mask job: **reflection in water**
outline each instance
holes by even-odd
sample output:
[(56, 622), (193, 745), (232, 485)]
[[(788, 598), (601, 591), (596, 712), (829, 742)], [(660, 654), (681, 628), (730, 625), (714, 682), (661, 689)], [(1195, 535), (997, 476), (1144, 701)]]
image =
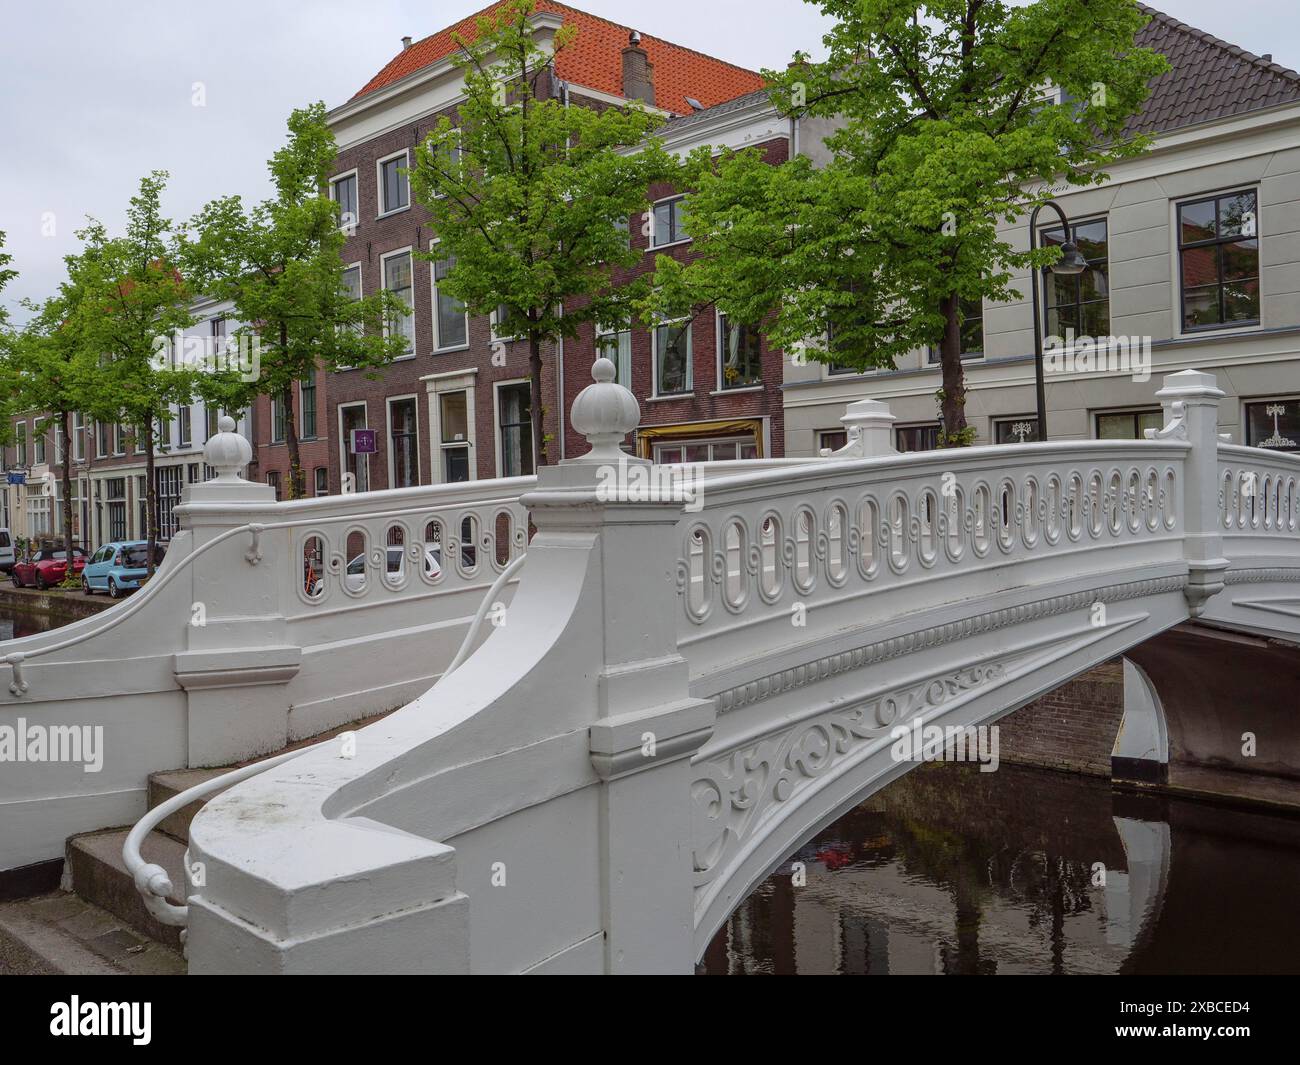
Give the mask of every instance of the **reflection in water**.
[(0, 612), (0, 641), (19, 638), (46, 631), (54, 626), (50, 618), (43, 614), (30, 614), (6, 608)]
[[(1113, 790), (1107, 781), (1005, 765), (992, 775), (950, 763), (923, 766), (882, 790), (811, 841), (755, 890), (717, 934), (701, 962), (705, 973), (1148, 973), (1295, 972), (1300, 954), (1300, 923), (1293, 919), (1295, 891), (1300, 882), (1300, 823), (1297, 819)], [(797, 863), (802, 863), (807, 882), (799, 887)]]

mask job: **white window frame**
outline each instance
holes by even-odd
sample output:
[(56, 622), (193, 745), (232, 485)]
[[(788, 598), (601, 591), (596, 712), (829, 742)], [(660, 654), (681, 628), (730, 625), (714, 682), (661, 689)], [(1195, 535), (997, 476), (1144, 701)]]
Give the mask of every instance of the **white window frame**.
[(601, 350), (601, 341), (606, 338), (619, 336), (626, 332), (629, 336), (626, 380), (623, 374), (623, 367), (616, 362), (617, 377), (616, 382), (631, 391), (632, 364), (633, 360), (632, 343), (632, 330), (630, 322), (624, 327), (617, 325), (610, 329), (605, 323), (596, 322), (595, 327), (595, 342), (596, 352), (599, 357)]
[[(457, 126), (452, 128), (455, 143), (454, 150), (459, 163), (463, 163), (464, 156), (463, 135), (461, 128)], [(434, 196), (439, 199), (445, 198), (445, 194), (435, 192)]]
[[(424, 378), (427, 390), (430, 431), (431, 484), (447, 483), (444, 478), (441, 401), (443, 394), (464, 392), (466, 397), (468, 461), (470, 481), (478, 480), (475, 396), (477, 369), (454, 370)], [(458, 443), (452, 446), (459, 447), (463, 446)]]
[[(121, 457), (126, 455), (129, 449), (127, 441), (127, 428), (121, 423), (113, 423), (110, 440), (113, 457)], [(142, 449), (137, 448), (138, 453), (143, 453)], [(117, 447), (120, 442), (121, 448)]]
[[(410, 210), (411, 195), (409, 175), (410, 166), (409, 149), (403, 149), (375, 160), (377, 201), (378, 212), (375, 219), (380, 219), (406, 211)], [(383, 165), (400, 157), (406, 160), (404, 168), (407, 172), (407, 202), (405, 206), (389, 208), (385, 200), (385, 192), (383, 176)]]
[[(657, 222), (652, 222), (652, 230), (647, 246), (647, 252), (657, 252), (664, 249), (684, 245), (690, 243), (692, 238), (688, 236), (664, 243), (655, 243), (654, 239), (657, 232)], [(651, 219), (655, 217), (658, 206), (675, 201), (680, 201), (684, 202), (687, 197), (685, 193), (677, 193), (662, 198), (653, 202), (650, 206)]]
[(72, 417), (73, 435), (73, 446), (72, 453), (75, 462), (85, 462), (87, 452), (85, 438), (86, 419), (84, 414), (74, 413)]
[[(338, 428), (340, 468), (341, 480), (348, 474), (348, 447), (349, 443), (345, 429), (344, 411), (359, 407), (364, 411), (364, 427), (369, 429), (368, 403), (364, 399), (340, 404), (336, 407), (336, 416)], [(367, 490), (371, 490), (370, 475), (370, 463), (371, 455), (365, 455)], [(360, 460), (364, 456), (358, 455), (356, 459)]]
[[(502, 428), (500, 414), (500, 392), (503, 387), (524, 385), (531, 387), (531, 380), (527, 377), (493, 381), (492, 407), (493, 411), (495, 474), (498, 479), (503, 478), (503, 452), (501, 432)], [(534, 456), (534, 469), (536, 470), (537, 456)], [(530, 411), (530, 418), (536, 415)]]
[[(350, 177), (356, 180), (356, 212), (351, 229), (353, 234), (360, 226), (360, 191), (359, 172), (358, 167), (335, 175), (329, 178), (329, 196), (332, 202), (339, 203), (336, 193), (336, 184)], [(341, 218), (341, 225), (345, 232), (349, 232), (345, 223)]]
[(419, 402), (417, 393), (410, 393), (385, 398), (386, 446), (388, 464), (387, 483), (389, 488), (396, 488), (395, 477), (395, 456), (393, 446), (393, 432), (392, 407), (395, 402), (411, 401), (415, 415), (415, 446), (414, 450), (415, 466), (415, 478), (413, 486), (422, 485), (421, 454), (421, 436), (419, 424)]
[(34, 418), (32, 424), (32, 466), (49, 465), (48, 441), (45, 429), (48, 418)]
[(278, 437), (276, 435), (276, 407), (282, 403), (282, 395), (272, 394), (268, 396), (269, 402), (269, 445), (279, 445), (287, 443), (287, 428), (288, 414), (286, 411), (284, 419), (286, 430), (284, 434)]
[[(467, 350), (470, 346), (469, 332), (470, 318), (467, 307), (464, 312), (466, 339), (464, 343), (450, 346), (446, 346), (441, 343), (438, 285), (436, 277), (436, 260), (430, 262), (431, 308), (433, 327), (434, 354), (440, 354), (458, 351)], [(436, 250), (441, 241), (435, 238), (429, 242), (429, 250), (431, 255), (436, 255)]]
[[(723, 320), (726, 316), (719, 308), (715, 307), (715, 351), (716, 355), (715, 378), (718, 388), (711, 394), (720, 395), (740, 394), (763, 391), (766, 387), (766, 382), (761, 379), (760, 383), (729, 388), (725, 384), (723, 359), (725, 352), (724, 343)], [(760, 333), (760, 376), (762, 377), (763, 369), (761, 361), (762, 353), (762, 338)]]
[(492, 340), (504, 343), (514, 343), (523, 339), (523, 334), (503, 335), (498, 332), (498, 328), (500, 323), (498, 312), (500, 308), (494, 308), (490, 313), (490, 330)]
[[(388, 260), (404, 255), (408, 258), (411, 274), (411, 313), (409, 317), (411, 324), (411, 346), (408, 353), (394, 358), (394, 362), (414, 358), (416, 354), (418, 329), (417, 304), (415, 297), (415, 285), (413, 247), (409, 246), (381, 254), (379, 259), (380, 273), (380, 285), (382, 290), (394, 291), (388, 288), (386, 266)], [(387, 339), (391, 334), (390, 325), (386, 320), (384, 326), (384, 335)]]
[[(656, 323), (651, 331), (652, 375), (652, 394), (650, 401), (662, 399), (667, 400), (686, 398), (694, 395), (693, 364), (694, 359), (693, 322), (689, 317)], [(660, 387), (659, 372), (659, 357), (658, 346), (660, 329), (674, 326), (685, 323), (688, 342), (688, 350), (686, 372), (686, 391), (663, 394)]]
[(303, 383), (300, 378), (297, 383), (299, 406), (298, 418), (300, 423), (298, 429), (300, 441), (313, 441), (319, 439), (320, 421), (320, 381), (319, 368), (314, 368), (313, 372), (314, 414), (314, 428), (312, 434), (308, 436), (303, 434), (305, 415), (305, 406), (303, 398)]

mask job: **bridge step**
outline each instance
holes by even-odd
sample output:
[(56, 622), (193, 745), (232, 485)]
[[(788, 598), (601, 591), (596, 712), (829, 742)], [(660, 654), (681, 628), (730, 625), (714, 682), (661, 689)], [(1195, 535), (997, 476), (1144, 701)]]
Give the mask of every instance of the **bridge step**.
[[(138, 931), (176, 950), (180, 950), (179, 929), (159, 923), (147, 910), (122, 859), (122, 851), (129, 829), (120, 828), (71, 837), (67, 843), (65, 881), (77, 895), (113, 914)], [(185, 844), (168, 835), (153, 833), (145, 839), (141, 852), (145, 861), (159, 865), (166, 871), (177, 893), (170, 901), (179, 905), (186, 881), (184, 862)]]
[(72, 894), (62, 891), (0, 905), (0, 975), (184, 975), (187, 966), (179, 953), (128, 928), (120, 918)]
[[(180, 793), (230, 771), (227, 767), (214, 769), (191, 769), (175, 770), (151, 774), (148, 780), (148, 808), (152, 810)], [(196, 800), (165, 818), (158, 826), (159, 831), (183, 843), (188, 843), (188, 831), (193, 818), (208, 800), (222, 793), (220, 791), (201, 799)]]

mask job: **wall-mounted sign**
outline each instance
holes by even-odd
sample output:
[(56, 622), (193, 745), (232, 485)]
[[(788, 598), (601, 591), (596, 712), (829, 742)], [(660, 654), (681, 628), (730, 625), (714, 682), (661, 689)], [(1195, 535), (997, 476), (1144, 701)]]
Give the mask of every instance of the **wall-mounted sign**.
[(377, 453), (375, 429), (352, 429), (350, 447), (353, 454), (372, 454)]
[(9, 471), (7, 475), (7, 483), (11, 485), (26, 485), (26, 473), (18, 471)]

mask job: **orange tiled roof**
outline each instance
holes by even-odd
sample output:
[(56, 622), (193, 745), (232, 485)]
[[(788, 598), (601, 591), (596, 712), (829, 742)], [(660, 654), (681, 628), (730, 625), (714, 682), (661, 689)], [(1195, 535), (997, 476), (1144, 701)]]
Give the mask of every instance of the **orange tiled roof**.
[[(763, 79), (758, 73), (642, 33), (641, 47), (647, 52), (653, 71), (657, 107), (683, 116), (693, 110), (686, 100), (689, 95), (708, 108), (763, 87)], [(558, 76), (574, 84), (622, 96), (622, 50), (628, 43), (631, 29), (551, 0), (537, 0), (536, 10), (562, 16), (566, 24), (578, 26), (577, 38), (557, 57)], [(455, 49), (453, 34), (472, 41), (477, 34), (476, 18), (487, 12), (494, 12), (507, 1), (500, 0), (484, 10), (415, 43), (398, 54), (355, 95), (354, 99), (383, 87), (449, 56)]]

